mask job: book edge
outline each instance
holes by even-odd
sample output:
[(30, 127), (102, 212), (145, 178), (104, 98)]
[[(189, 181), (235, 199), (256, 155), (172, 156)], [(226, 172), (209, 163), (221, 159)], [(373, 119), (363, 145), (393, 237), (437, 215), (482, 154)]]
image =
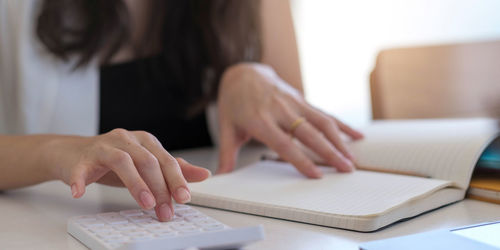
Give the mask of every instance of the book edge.
[(314, 211), (298, 209), (294, 208), (264, 205), (257, 203), (233, 199), (217, 199), (210, 195), (201, 195), (194, 192), (192, 196), (191, 204), (245, 213), (262, 216), (306, 223), (323, 226), (345, 229), (363, 232), (372, 232), (402, 220), (414, 217), (426, 212), (463, 199), (465, 195), (465, 191), (457, 188), (447, 187), (436, 191), (428, 196), (423, 198), (410, 200), (403, 205), (396, 208), (383, 214), (372, 216), (351, 216), (323, 213), (319, 213)]

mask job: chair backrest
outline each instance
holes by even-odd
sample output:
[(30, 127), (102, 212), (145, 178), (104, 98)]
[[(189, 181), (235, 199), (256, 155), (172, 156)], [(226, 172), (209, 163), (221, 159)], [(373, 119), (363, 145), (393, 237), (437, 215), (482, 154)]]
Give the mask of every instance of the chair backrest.
[(500, 117), (500, 41), (486, 42), (423, 47), (392, 49), (381, 51), (377, 58), (375, 67), (371, 74), (370, 79), (373, 119), (435, 118), (450, 117)]

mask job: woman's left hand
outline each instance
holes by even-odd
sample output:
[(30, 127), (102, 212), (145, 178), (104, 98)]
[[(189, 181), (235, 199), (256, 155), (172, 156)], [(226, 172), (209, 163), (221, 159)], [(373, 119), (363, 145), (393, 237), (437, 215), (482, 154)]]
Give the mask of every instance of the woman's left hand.
[(240, 147), (252, 137), (262, 142), (278, 153), (280, 157), (294, 165), (304, 175), (311, 178), (321, 178), (321, 173), (310, 158), (308, 158), (294, 142), (292, 136), (296, 138), (302, 143), (325, 160), (330, 165), (343, 172), (354, 170), (353, 162), (354, 158), (339, 135), (342, 131), (353, 139), (361, 139), (363, 135), (338, 120), (311, 106), (304, 99), (302, 94), (282, 80), (271, 67), (262, 64), (252, 63), (241, 63), (228, 68), (223, 75), (220, 83), (218, 99), (220, 142), (219, 168), (218, 173), (231, 172), (235, 164)]

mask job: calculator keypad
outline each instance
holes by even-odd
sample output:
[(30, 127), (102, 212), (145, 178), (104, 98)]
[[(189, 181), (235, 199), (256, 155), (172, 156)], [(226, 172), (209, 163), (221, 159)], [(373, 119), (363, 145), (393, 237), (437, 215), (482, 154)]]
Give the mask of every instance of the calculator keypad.
[(141, 240), (150, 240), (158, 238), (166, 238), (200, 233), (228, 229), (229, 227), (217, 221), (186, 205), (174, 204), (175, 215), (170, 222), (160, 222), (156, 216), (154, 210), (143, 210), (139, 209), (116, 212), (103, 213), (95, 215), (89, 215), (77, 217), (74, 220), (75, 224), (79, 226), (88, 233), (103, 241), (108, 248), (117, 248), (129, 242), (133, 242)]

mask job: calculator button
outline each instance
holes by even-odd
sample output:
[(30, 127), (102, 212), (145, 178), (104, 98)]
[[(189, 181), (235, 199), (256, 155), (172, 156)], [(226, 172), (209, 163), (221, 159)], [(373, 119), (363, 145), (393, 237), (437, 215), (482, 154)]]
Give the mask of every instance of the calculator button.
[(104, 219), (107, 223), (113, 225), (124, 224), (128, 224), (129, 222), (126, 218), (120, 217), (122, 218), (116, 217), (112, 218)]
[(127, 218), (130, 219), (132, 221), (137, 223), (138, 222), (148, 221), (152, 219), (152, 217), (148, 215), (143, 215), (139, 216), (131, 216)]
[(158, 226), (154, 226), (156, 227), (150, 227), (146, 230), (151, 233), (156, 233), (158, 234), (163, 233), (167, 233), (172, 232), (174, 231), (167, 227)]
[(109, 232), (105, 233), (101, 233), (97, 234), (98, 237), (103, 239), (106, 240), (120, 239), (124, 236), (122, 234), (115, 232)]
[(190, 227), (195, 226), (195, 224), (190, 222), (185, 221), (183, 222), (178, 222), (170, 223), (174, 225), (170, 225), (172, 226), (181, 227), (185, 227), (189, 226)]
[(121, 211), (120, 214), (127, 217), (130, 216), (139, 216), (144, 215), (143, 211), (139, 209), (132, 209), (134, 210), (129, 210)]
[(191, 226), (184, 226), (182, 227), (178, 227), (173, 230), (176, 230), (180, 232), (186, 232), (198, 230), (199, 231), (201, 230), (197, 227)]
[(172, 222), (168, 223), (165, 224), (168, 224), (170, 227), (171, 228), (175, 230), (178, 228), (187, 227), (191, 227), (193, 224), (189, 222)]
[(198, 212), (192, 209), (187, 209), (185, 210), (175, 211), (175, 214), (179, 216), (183, 216), (189, 214), (194, 214), (198, 213)]
[(178, 222), (184, 222), (184, 218), (176, 215), (174, 215), (173, 218), (172, 217), (169, 221), (165, 222), (161, 222), (163, 223)]
[(136, 229), (139, 227), (137, 226), (136, 225), (132, 223), (127, 223), (129, 224), (123, 224), (114, 226), (115, 229), (121, 231), (127, 231), (132, 229)]
[(185, 220), (192, 222), (196, 221), (203, 220), (207, 219), (207, 217), (203, 215), (199, 214), (191, 214), (193, 215), (188, 215), (184, 216)]
[(127, 231), (123, 231), (122, 233), (128, 236), (133, 236), (148, 235), (149, 233), (141, 229), (134, 229)]
[(151, 227), (158, 226), (161, 224), (158, 221), (154, 220), (148, 220), (146, 221), (142, 221), (137, 223), (137, 225), (141, 226), (142, 227)]

